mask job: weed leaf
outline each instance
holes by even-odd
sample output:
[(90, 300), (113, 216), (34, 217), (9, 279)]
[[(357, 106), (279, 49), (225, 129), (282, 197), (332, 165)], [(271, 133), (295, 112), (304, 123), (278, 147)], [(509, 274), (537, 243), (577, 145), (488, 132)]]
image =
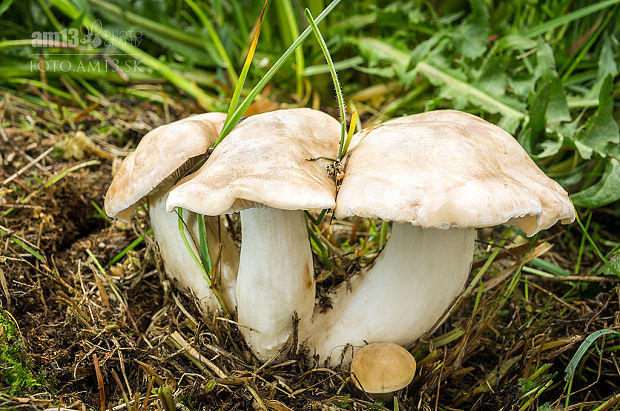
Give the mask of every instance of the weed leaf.
[(616, 62), (614, 58), (615, 54), (612, 48), (612, 43), (608, 35), (605, 34), (601, 50), (601, 54), (599, 58), (597, 77), (594, 85), (590, 91), (585, 96), (589, 98), (594, 98), (599, 95), (602, 84), (610, 73), (614, 77), (618, 74), (618, 70)]
[(463, 57), (467, 59), (474, 59), (481, 56), (486, 50), (488, 43), (489, 21), (489, 15), (488, 10), (485, 4), (482, 0), (470, 0), (469, 2), (472, 9), (472, 13), (469, 19), (464, 23), (452, 34), (453, 38), (453, 42), (456, 48)]
[(620, 162), (615, 159), (609, 159), (607, 163), (602, 177), (600, 181), (594, 185), (578, 193), (571, 196), (573, 203), (578, 206), (594, 208), (606, 205), (620, 199)]
[(537, 77), (542, 78), (542, 81), (548, 83), (548, 99), (546, 109), (544, 110), (546, 123), (556, 123), (564, 121), (570, 121), (570, 115), (563, 86), (555, 67), (555, 60), (552, 48), (539, 37), (538, 44), (537, 60), (538, 64), (536, 72)]
[(578, 146), (581, 155), (586, 159), (590, 159), (593, 151), (605, 156), (607, 151), (606, 148), (609, 143), (616, 145), (620, 144), (620, 133), (616, 122), (613, 116), (613, 108), (614, 104), (612, 95), (613, 89), (613, 78), (610, 73), (602, 83), (599, 95), (599, 106), (597, 112), (588, 121), (584, 130), (578, 134), (577, 139), (582, 145)]

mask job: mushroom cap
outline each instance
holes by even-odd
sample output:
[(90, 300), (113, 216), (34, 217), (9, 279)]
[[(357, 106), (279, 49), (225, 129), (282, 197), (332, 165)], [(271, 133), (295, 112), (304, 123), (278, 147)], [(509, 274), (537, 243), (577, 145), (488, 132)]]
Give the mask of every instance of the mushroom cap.
[(123, 160), (106, 194), (105, 203), (105, 209), (108, 216), (129, 219), (138, 202), (191, 159), (205, 153), (218, 137), (226, 117), (225, 113), (212, 112), (189, 117), (172, 123), (155, 128), (143, 136), (136, 149)]
[(353, 138), (345, 176), (338, 194), (335, 214), (337, 218), (356, 216), (378, 218), (399, 222), (406, 222), (425, 228), (477, 228), (507, 223), (515, 225), (530, 235), (549, 227), (559, 220), (565, 223), (574, 221), (574, 209), (565, 190), (541, 171), (514, 138), (499, 127), (473, 115), (453, 110), (440, 110), (398, 118), (361, 131)]
[(311, 109), (301, 108), (276, 111), (260, 114), (246, 118), (215, 148), (207, 162), (197, 171), (180, 181), (170, 193), (167, 204), (168, 212), (178, 207), (206, 215), (218, 215), (260, 206), (265, 206), (287, 210), (298, 210), (335, 208), (336, 187), (325, 169), (329, 159), (337, 156), (340, 133), (340, 123), (327, 114)]
[(401, 389), (410, 384), (414, 377), (416, 369), (416, 362), (413, 356), (405, 349), (399, 345), (392, 343), (372, 343), (355, 352), (351, 365), (351, 372), (355, 385), (362, 390), (369, 394), (383, 394), (392, 393)]

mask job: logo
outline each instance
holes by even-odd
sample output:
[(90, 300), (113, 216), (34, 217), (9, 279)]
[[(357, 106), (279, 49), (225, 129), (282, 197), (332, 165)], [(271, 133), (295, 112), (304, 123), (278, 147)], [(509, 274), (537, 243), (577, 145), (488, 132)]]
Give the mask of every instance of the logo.
[[(51, 48), (60, 50), (45, 54), (45, 59), (34, 58), (30, 65), (31, 70), (48, 70), (66, 72), (76, 72), (95, 71), (99, 72), (116, 71), (145, 71), (140, 63), (127, 54), (118, 52), (112, 42), (104, 40), (98, 33), (103, 33), (103, 28), (100, 20), (95, 20), (89, 27), (77, 28), (68, 28), (58, 31), (36, 31), (31, 34), (31, 46), (35, 48)], [(105, 38), (116, 38), (137, 47), (142, 41), (142, 33), (138, 31), (118, 31), (116, 32), (106, 32)], [(97, 53), (86, 55), (75, 51), (78, 50), (92, 50), (97, 49)], [(38, 53), (32, 55), (39, 57)]]
[[(97, 33), (102, 31), (102, 24), (100, 20), (96, 20), (87, 28), (70, 28), (57, 31), (48, 31), (44, 32), (36, 31), (31, 34), (31, 43), (32, 47), (52, 47), (75, 48), (83, 47), (94, 48), (106, 48), (112, 46), (112, 44), (102, 39)], [(138, 31), (117, 31), (109, 34), (137, 47), (142, 42), (142, 33)]]

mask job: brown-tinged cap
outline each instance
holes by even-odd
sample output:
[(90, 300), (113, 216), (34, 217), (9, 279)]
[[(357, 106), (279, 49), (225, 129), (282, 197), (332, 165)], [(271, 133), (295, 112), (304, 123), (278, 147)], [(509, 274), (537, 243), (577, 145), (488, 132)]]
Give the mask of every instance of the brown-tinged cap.
[(156, 187), (192, 159), (205, 153), (218, 137), (226, 117), (225, 113), (214, 112), (197, 115), (155, 128), (143, 137), (134, 152), (127, 156), (121, 164), (108, 190), (105, 200), (105, 211), (111, 217), (117, 217), (123, 219), (129, 219), (138, 202)]
[(331, 208), (335, 206), (336, 189), (326, 170), (329, 159), (337, 156), (340, 134), (340, 125), (334, 118), (322, 112), (305, 108), (274, 111), (246, 118), (217, 146), (206, 163), (196, 172), (180, 181), (170, 193), (167, 204), (168, 212), (179, 206), (204, 215), (219, 215), (262, 205), (285, 210), (299, 210)]
[(336, 217), (361, 216), (408, 223), (426, 228), (471, 228), (491, 226), (503, 223), (515, 224), (530, 236), (560, 220), (565, 224), (574, 220), (574, 209), (565, 190), (541, 171), (512, 136), (500, 128), (473, 115), (453, 110), (440, 110), (396, 119), (361, 131), (353, 140), (351, 154), (337, 200)]
[(391, 394), (405, 387), (410, 384), (414, 377), (416, 369), (416, 363), (414, 358), (409, 352), (399, 345), (392, 343), (371, 343), (355, 352), (351, 365), (351, 370), (352, 378), (356, 386), (367, 393), (372, 395), (379, 394)]

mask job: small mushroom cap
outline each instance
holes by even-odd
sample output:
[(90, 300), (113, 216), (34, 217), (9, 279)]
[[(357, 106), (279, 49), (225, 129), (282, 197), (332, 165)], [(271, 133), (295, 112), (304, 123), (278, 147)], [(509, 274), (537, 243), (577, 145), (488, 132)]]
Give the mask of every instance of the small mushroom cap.
[(337, 200), (336, 217), (361, 216), (408, 223), (426, 228), (477, 228), (507, 223), (515, 225), (530, 235), (549, 227), (559, 220), (565, 223), (574, 221), (574, 209), (565, 190), (541, 171), (514, 138), (502, 129), (475, 116), (454, 110), (440, 110), (396, 119), (361, 131), (353, 138), (351, 154)]
[(416, 362), (413, 356), (409, 352), (399, 345), (392, 343), (372, 343), (355, 352), (351, 365), (351, 372), (353, 381), (357, 387), (369, 394), (387, 394), (395, 392), (405, 387), (410, 384), (414, 377), (416, 369)]
[(170, 193), (167, 204), (168, 211), (180, 207), (205, 215), (219, 215), (262, 205), (285, 210), (300, 210), (330, 208), (335, 207), (336, 189), (326, 170), (329, 159), (337, 156), (340, 134), (340, 124), (333, 118), (322, 112), (305, 108), (274, 111), (249, 117), (235, 127), (231, 133), (217, 146), (206, 163), (197, 171), (179, 182)]
[(105, 203), (106, 213), (111, 217), (117, 217), (123, 219), (129, 219), (138, 202), (156, 187), (183, 166), (191, 159), (204, 154), (218, 137), (227, 114), (214, 112), (197, 115), (187, 118), (153, 129), (142, 138), (135, 151), (128, 155), (121, 164), (106, 194)]

